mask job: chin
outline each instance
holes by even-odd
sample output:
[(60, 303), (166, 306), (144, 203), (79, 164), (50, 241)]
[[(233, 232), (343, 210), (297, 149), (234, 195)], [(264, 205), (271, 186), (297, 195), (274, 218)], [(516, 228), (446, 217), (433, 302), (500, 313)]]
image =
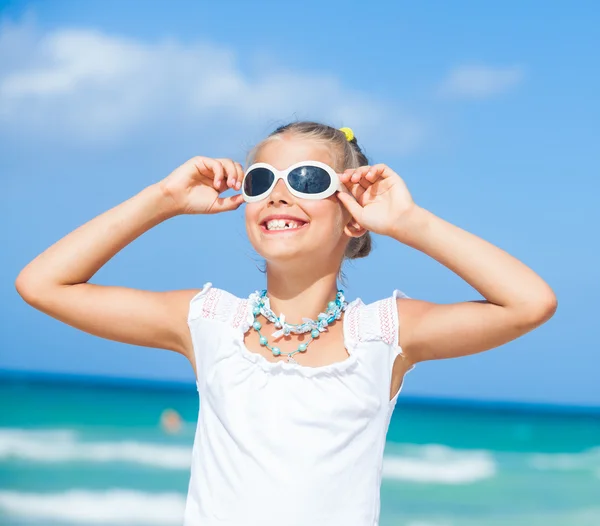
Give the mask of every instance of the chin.
[(311, 251), (315, 250), (315, 244), (307, 242), (305, 243), (299, 240), (284, 236), (263, 236), (259, 234), (257, 239), (251, 240), (252, 245), (257, 253), (268, 262), (290, 262), (310, 258)]

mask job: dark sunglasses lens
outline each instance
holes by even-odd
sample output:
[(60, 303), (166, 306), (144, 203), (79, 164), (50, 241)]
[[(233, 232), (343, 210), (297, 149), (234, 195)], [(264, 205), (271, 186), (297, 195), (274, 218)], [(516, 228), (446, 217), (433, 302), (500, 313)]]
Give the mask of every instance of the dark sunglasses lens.
[(274, 180), (274, 174), (267, 168), (260, 167), (252, 170), (247, 174), (244, 180), (244, 192), (249, 196), (257, 196), (266, 192), (272, 184)]
[(301, 166), (291, 171), (288, 176), (288, 182), (293, 189), (299, 192), (307, 194), (317, 194), (323, 192), (328, 189), (331, 184), (331, 178), (328, 172), (320, 167), (310, 166)]

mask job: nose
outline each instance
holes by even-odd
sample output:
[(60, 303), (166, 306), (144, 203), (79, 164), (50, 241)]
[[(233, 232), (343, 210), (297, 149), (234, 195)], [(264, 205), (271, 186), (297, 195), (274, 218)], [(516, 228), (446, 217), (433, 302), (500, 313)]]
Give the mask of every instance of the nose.
[(287, 186), (283, 180), (279, 180), (274, 187), (269, 197), (269, 204), (274, 204), (278, 203), (285, 204), (291, 204), (293, 197), (289, 192)]

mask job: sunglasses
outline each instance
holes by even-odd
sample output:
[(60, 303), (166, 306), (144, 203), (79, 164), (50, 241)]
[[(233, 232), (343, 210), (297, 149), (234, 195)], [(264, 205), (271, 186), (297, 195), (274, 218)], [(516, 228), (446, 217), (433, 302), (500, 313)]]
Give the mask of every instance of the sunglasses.
[(333, 168), (319, 161), (301, 161), (281, 171), (266, 163), (256, 163), (250, 166), (245, 173), (242, 183), (242, 194), (245, 202), (255, 202), (266, 198), (272, 191), (279, 179), (283, 179), (289, 191), (293, 196), (304, 199), (323, 199), (332, 195), (337, 191), (347, 191), (345, 187), (341, 182), (338, 175)]

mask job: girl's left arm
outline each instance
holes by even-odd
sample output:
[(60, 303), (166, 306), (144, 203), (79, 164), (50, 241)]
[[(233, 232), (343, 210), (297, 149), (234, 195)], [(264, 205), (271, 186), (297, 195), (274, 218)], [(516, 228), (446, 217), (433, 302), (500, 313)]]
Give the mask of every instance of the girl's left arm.
[(479, 237), (444, 220), (421, 207), (415, 205), (391, 232), (391, 237), (427, 254), (460, 276), (486, 299), (448, 304), (438, 304), (420, 300), (398, 299), (397, 305), (402, 327), (399, 334), (399, 342), (408, 361), (413, 363), (428, 360), (451, 358), (474, 354), (494, 348), (515, 339), (539, 326), (552, 317), (557, 307), (557, 299), (549, 285), (531, 269), (510, 254)]
[(387, 235), (430, 256), (457, 274), (479, 292), (486, 299), (447, 304), (440, 304), (414, 299), (397, 299), (397, 305), (400, 323), (399, 342), (407, 362), (414, 363), (429, 360), (451, 358), (473, 354), (494, 348), (515, 339), (537, 327), (552, 317), (557, 307), (557, 299), (549, 285), (530, 268), (500, 248), (442, 219), (414, 203), (403, 180), (384, 163), (345, 171), (340, 177), (355, 199), (341, 192), (337, 196), (357, 222), (364, 228), (383, 235)]

